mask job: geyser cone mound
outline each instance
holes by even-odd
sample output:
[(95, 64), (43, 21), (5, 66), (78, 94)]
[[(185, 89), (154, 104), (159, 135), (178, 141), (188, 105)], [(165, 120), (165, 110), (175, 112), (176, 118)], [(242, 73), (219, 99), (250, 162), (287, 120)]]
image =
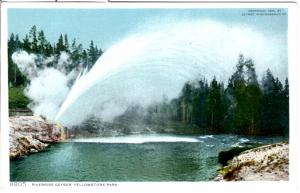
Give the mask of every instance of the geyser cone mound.
[(101, 57), (87, 74), (77, 80), (60, 109), (56, 117), (62, 124), (69, 126), (79, 124), (87, 118), (91, 116), (99, 117), (103, 120), (112, 120), (114, 117), (123, 113), (129, 105), (138, 104), (145, 106), (157, 101), (161, 100), (163, 95), (170, 99), (177, 96), (185, 82), (205, 77), (209, 80), (215, 75), (218, 79), (226, 82), (233, 72), (239, 54), (243, 53), (246, 57), (250, 57), (255, 61), (257, 72), (260, 77), (267, 68), (273, 68), (274, 74), (282, 78), (280, 73), (284, 74), (287, 70), (282, 63), (285, 59), (285, 48), (281, 38), (273, 39), (266, 35), (262, 34), (251, 28), (246, 26), (232, 25), (228, 26), (218, 22), (207, 20), (202, 21), (184, 22), (160, 26), (157, 31), (148, 30), (142, 31), (129, 37), (110, 47)]

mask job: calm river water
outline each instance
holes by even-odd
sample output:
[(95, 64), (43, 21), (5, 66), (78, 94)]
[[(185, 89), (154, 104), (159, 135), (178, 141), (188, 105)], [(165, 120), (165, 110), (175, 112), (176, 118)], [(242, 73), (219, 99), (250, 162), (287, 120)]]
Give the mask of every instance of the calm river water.
[(216, 174), (217, 170), (220, 166), (217, 161), (219, 152), (246, 143), (272, 143), (280, 141), (284, 139), (280, 137), (248, 137), (232, 135), (210, 135), (202, 136), (170, 135), (155, 134), (151, 135), (139, 135), (99, 138), (76, 139), (67, 142), (53, 145), (45, 151), (30, 155), (23, 159), (16, 160), (10, 162), (10, 175), (11, 181), (207, 181), (212, 179)]

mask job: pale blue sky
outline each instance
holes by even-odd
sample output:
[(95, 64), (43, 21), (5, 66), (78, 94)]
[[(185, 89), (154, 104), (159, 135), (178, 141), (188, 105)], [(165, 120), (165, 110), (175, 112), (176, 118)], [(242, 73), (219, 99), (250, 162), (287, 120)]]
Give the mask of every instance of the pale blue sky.
[[(43, 29), (48, 40), (52, 42), (56, 41), (61, 33), (67, 33), (70, 41), (75, 38), (86, 47), (92, 39), (100, 47), (105, 49), (109, 47), (112, 43), (124, 38), (127, 35), (136, 31), (147, 23), (151, 25), (151, 22), (156, 21), (164, 22), (180, 20), (188, 20), (211, 19), (222, 22), (229, 25), (249, 25), (257, 29), (263, 33), (270, 33), (270, 35), (279, 34), (287, 34), (287, 16), (242, 16), (242, 13), (246, 13), (249, 9), (24, 9), (10, 8), (8, 11), (8, 33), (18, 33), (22, 39), (26, 33), (28, 33), (31, 26), (36, 25), (39, 30)], [(281, 12), (286, 12), (288, 9), (282, 9)]]

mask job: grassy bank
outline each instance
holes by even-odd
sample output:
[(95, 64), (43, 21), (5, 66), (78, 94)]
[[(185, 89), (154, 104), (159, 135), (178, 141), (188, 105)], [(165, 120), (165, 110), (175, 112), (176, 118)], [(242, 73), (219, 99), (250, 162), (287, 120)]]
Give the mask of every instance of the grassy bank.
[(27, 109), (27, 107), (30, 101), (29, 98), (24, 95), (24, 87), (10, 87), (9, 90), (9, 109)]

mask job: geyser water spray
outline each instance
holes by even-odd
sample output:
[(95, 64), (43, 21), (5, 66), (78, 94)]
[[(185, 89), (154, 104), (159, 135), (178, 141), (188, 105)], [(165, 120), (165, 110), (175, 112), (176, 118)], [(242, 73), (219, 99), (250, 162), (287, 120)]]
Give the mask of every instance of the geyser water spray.
[(234, 72), (238, 57), (241, 53), (254, 60), (259, 78), (267, 68), (271, 69), (275, 75), (283, 79), (287, 73), (286, 65), (281, 65), (286, 62), (286, 48), (284, 43), (284, 37), (274, 36), (277, 38), (272, 38), (250, 27), (237, 25), (226, 25), (220, 22), (209, 20), (200, 21), (178, 22), (155, 27), (156, 30), (145, 30), (131, 35), (107, 49), (89, 72), (76, 81), (62, 105), (55, 119), (66, 126), (70, 126), (79, 124), (91, 116), (96, 116), (105, 121), (109, 121), (126, 111), (128, 106), (134, 104), (145, 106), (161, 100), (163, 95), (170, 99), (177, 96), (185, 82), (205, 77), (209, 80), (214, 76), (226, 83), (230, 75)]

